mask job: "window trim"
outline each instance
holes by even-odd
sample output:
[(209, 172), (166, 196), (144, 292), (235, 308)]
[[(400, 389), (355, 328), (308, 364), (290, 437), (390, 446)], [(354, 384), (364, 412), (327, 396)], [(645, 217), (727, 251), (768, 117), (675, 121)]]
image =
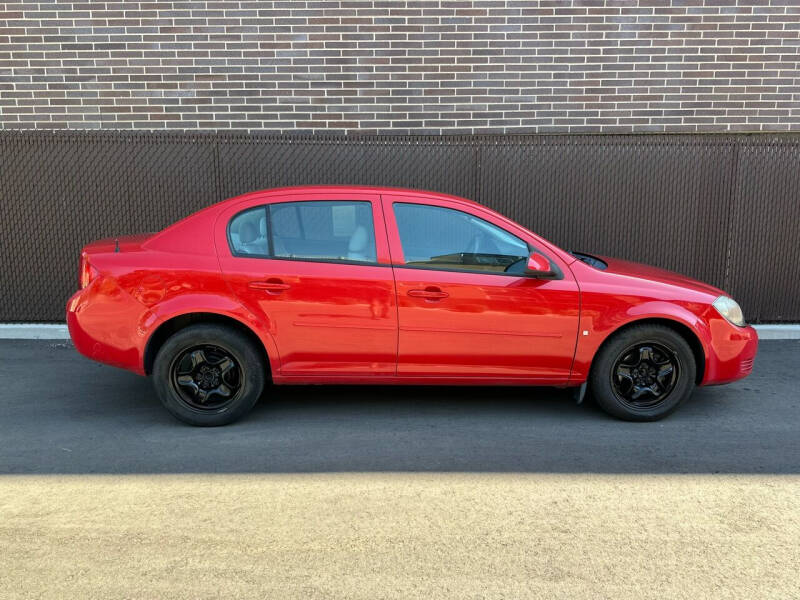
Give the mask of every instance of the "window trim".
[[(392, 199), (391, 206), (393, 219), (398, 241), (403, 251), (403, 264), (393, 262), (393, 268), (399, 268), (419, 270), (474, 274), (544, 280), (547, 281), (564, 279), (563, 271), (548, 253), (543, 251), (526, 240), (502, 227), (480, 216), (461, 209), (437, 204), (421, 202), (411, 202)], [(478, 219), (496, 228), (501, 230), (526, 244), (529, 255), (534, 252), (542, 253), (548, 260), (553, 268), (554, 275), (546, 277), (538, 276), (526, 273), (508, 273), (466, 268), (462, 269), (420, 265), (410, 265), (406, 263), (405, 250), (402, 246), (402, 238), (395, 208), (399, 204), (414, 206), (424, 206), (453, 211)]]
[(266, 203), (264, 206), (266, 218), (267, 235), (268, 247), (268, 256), (274, 256), (274, 244), (272, 232), (272, 227), (271, 218), (272, 220), (271, 205)]
[[(564, 278), (562, 270), (548, 257), (548, 259), (553, 267), (553, 271), (554, 275), (545, 277), (524, 273), (495, 272), (491, 271), (466, 269), (444, 268), (399, 264), (391, 265), (395, 268), (458, 273), (463, 273), (475, 275), (480, 275), (510, 277), (544, 280), (560, 280)], [(535, 249), (532, 251), (541, 252)]]
[[(226, 227), (226, 236), (229, 250), (232, 256), (238, 258), (247, 258), (304, 262), (366, 266), (392, 267), (393, 265), (378, 262), (377, 231), (375, 222), (373, 201), (369, 200), (333, 199), (316, 199), (314, 200), (288, 200), (247, 207), (237, 212), (229, 218)], [(284, 256), (275, 256), (274, 245), (271, 208), (273, 205), (290, 204), (300, 204), (305, 202), (360, 203), (368, 205), (370, 209), (369, 213), (372, 223), (373, 233), (372, 238), (376, 257), (375, 261), (364, 261), (339, 258)], [(236, 250), (233, 244), (231, 236), (231, 225), (241, 214), (261, 208), (265, 211), (268, 247), (268, 254), (243, 253)], [(298, 212), (298, 221), (300, 224), (302, 218)]]

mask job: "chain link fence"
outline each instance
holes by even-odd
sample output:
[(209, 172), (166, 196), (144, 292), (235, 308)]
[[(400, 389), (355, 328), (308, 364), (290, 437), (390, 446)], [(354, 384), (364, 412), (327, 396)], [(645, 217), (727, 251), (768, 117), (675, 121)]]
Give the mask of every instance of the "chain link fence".
[(65, 301), (76, 288), (79, 248), (93, 239), (158, 230), (196, 210), (229, 197), (257, 189), (296, 184), (370, 184), (436, 190), (474, 199), (503, 213), (563, 247), (644, 262), (691, 275), (725, 289), (742, 304), (751, 322), (800, 321), (800, 135), (388, 136), (287, 136), (223, 133), (1, 131), (0, 136), (0, 260), (0, 322), (63, 322)]

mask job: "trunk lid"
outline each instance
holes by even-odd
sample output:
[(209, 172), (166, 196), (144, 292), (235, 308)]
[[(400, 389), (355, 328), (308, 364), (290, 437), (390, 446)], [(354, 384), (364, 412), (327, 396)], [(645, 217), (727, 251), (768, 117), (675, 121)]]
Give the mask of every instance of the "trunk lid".
[(83, 248), (83, 252), (90, 255), (111, 252), (115, 252), (118, 244), (119, 252), (127, 252), (140, 250), (144, 242), (154, 235), (153, 233), (139, 234), (100, 239), (89, 243)]

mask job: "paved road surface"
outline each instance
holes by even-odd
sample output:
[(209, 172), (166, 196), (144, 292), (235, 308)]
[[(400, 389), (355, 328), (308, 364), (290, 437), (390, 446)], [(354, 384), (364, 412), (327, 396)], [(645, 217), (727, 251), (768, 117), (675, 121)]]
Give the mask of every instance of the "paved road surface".
[(589, 403), (577, 407), (565, 390), (518, 388), (449, 388), (293, 387), (275, 388), (272, 400), (260, 403), (247, 419), (230, 427), (211, 429), (192, 428), (175, 421), (159, 404), (149, 379), (89, 362), (67, 345), (44, 342), (0, 341), (0, 441), (0, 473), (259, 473), (401, 471), (616, 473), (800, 473), (800, 341), (762, 342), (753, 376), (733, 385), (698, 389), (693, 398), (665, 421), (637, 425), (613, 420)]

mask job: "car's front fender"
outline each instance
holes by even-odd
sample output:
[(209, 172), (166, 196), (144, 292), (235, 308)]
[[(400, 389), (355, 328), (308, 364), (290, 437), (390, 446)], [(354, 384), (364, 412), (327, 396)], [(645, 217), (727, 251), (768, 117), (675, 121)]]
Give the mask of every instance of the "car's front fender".
[[(582, 300), (581, 316), (575, 355), (570, 383), (576, 385), (584, 382), (588, 377), (592, 362), (605, 341), (622, 329), (637, 323), (651, 322), (663, 322), (668, 325), (672, 324), (682, 331), (690, 333), (696, 339), (688, 341), (698, 343), (703, 353), (703, 370), (708, 367), (707, 359), (711, 345), (711, 333), (708, 323), (696, 313), (683, 303), (659, 300), (650, 300), (638, 301), (634, 297), (621, 298), (610, 308), (607, 298), (593, 303), (591, 296), (583, 295)], [(702, 308), (691, 306), (697, 310)]]

